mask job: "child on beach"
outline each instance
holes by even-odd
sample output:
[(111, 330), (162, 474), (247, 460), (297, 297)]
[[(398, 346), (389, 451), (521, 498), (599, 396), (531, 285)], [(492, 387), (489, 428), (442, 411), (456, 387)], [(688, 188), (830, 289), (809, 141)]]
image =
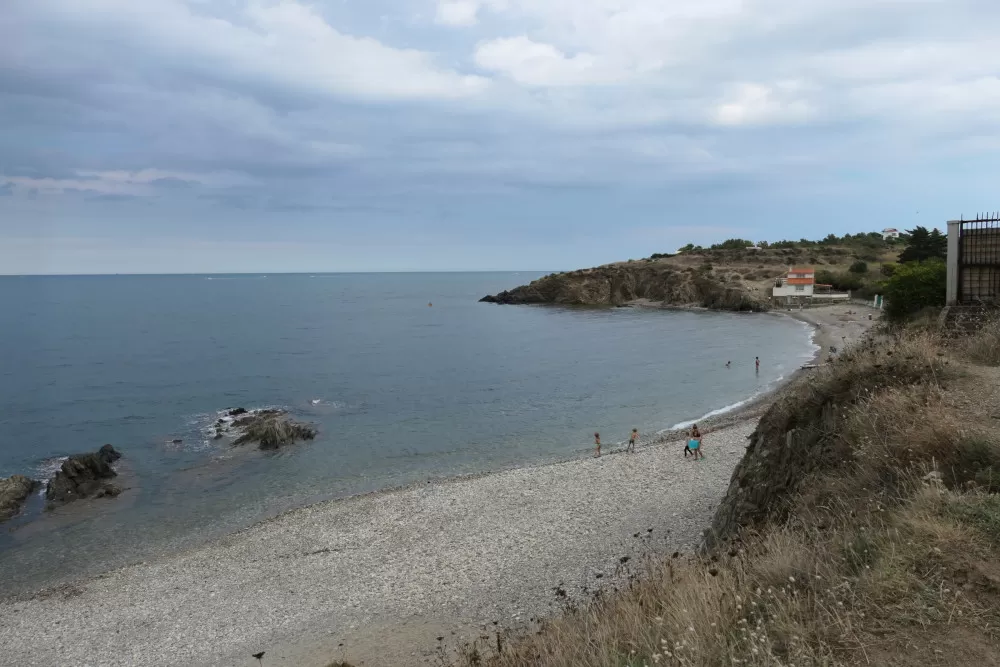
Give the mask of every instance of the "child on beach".
[(628, 445), (625, 451), (635, 453), (635, 445), (638, 438), (638, 433), (636, 428), (633, 428), (630, 434)]
[(691, 429), (690, 436), (684, 450), (685, 458), (690, 452), (696, 461), (699, 457), (704, 458), (703, 454), (700, 449), (702, 437), (697, 425), (696, 423)]
[(601, 444), (600, 437), (599, 433), (595, 432), (594, 435), (596, 451), (595, 452), (595, 458), (601, 456)]

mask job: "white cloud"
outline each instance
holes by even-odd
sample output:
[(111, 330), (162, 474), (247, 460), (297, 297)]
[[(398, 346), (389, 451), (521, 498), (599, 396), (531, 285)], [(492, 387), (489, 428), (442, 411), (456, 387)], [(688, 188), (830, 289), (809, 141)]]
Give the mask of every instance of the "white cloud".
[(568, 56), (550, 44), (538, 43), (525, 36), (497, 39), (481, 43), (477, 46), (474, 57), (477, 64), (484, 69), (503, 74), (519, 84), (530, 86), (568, 86), (598, 83), (609, 83), (615, 81), (621, 73), (617, 73), (590, 54), (584, 53)]
[(183, 184), (213, 188), (221, 188), (251, 185), (253, 180), (243, 175), (229, 172), (196, 173), (171, 171), (150, 168), (135, 171), (115, 170), (109, 171), (77, 170), (74, 178), (67, 178), (7, 176), (0, 175), (0, 182), (12, 183), (17, 189), (32, 190), (44, 195), (55, 195), (70, 192), (88, 192), (105, 195), (148, 196), (155, 194), (157, 186), (162, 183)]
[(443, 0), (437, 5), (436, 19), (438, 23), (455, 26), (468, 26), (477, 24), (477, 17), (479, 6), (478, 2), (470, 0)]
[(738, 84), (727, 99), (713, 109), (712, 118), (716, 123), (726, 126), (741, 126), (780, 123), (796, 123), (806, 121), (815, 114), (815, 109), (806, 101), (796, 97), (798, 86), (794, 84), (781, 84), (770, 86), (753, 83)]
[[(437, 64), (432, 54), (415, 49), (390, 47), (371, 37), (354, 37), (331, 26), (317, 9), (296, 0), (251, 0), (237, 5), (237, 12), (228, 18), (206, 13), (216, 5), (197, 5), (178, 0), (37, 0), (5, 8), (6, 20), (19, 32), (41, 36), (67, 29), (77, 36), (104, 33), (104, 39), (155, 59), (167, 69), (211, 73), (226, 80), (265, 81), (272, 85), (318, 94), (374, 99), (443, 99), (467, 97), (481, 93), (489, 83), (482, 77), (463, 74)], [(23, 62), (28, 66), (49, 47), (68, 54), (74, 47), (54, 38), (49, 45), (41, 38), (33, 40), (8, 40), (0, 46), (0, 56), (10, 62)], [(63, 69), (73, 70), (73, 61), (60, 63)]]

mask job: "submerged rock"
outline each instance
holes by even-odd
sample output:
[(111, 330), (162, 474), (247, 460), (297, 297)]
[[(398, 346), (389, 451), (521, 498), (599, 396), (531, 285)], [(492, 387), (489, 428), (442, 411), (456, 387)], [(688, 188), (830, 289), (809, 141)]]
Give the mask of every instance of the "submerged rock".
[(281, 410), (263, 410), (234, 421), (233, 427), (242, 431), (241, 435), (234, 441), (233, 445), (241, 445), (249, 443), (257, 443), (260, 449), (276, 449), (282, 446), (288, 445), (300, 440), (311, 440), (316, 437), (317, 431), (308, 425), (293, 421)]
[(230, 416), (237, 416), (244, 415), (248, 414), (248, 410), (242, 407), (239, 407), (234, 409), (229, 410), (227, 414)]
[(5, 521), (19, 513), (23, 504), (31, 493), (40, 486), (40, 483), (22, 475), (15, 475), (8, 478), (0, 478), (0, 521)]
[(70, 456), (62, 465), (61, 469), (48, 484), (46, 491), (46, 499), (50, 508), (78, 499), (94, 497), (115, 497), (121, 493), (121, 488), (107, 481), (118, 475), (110, 465), (121, 458), (121, 454), (110, 445), (105, 445), (96, 452)]

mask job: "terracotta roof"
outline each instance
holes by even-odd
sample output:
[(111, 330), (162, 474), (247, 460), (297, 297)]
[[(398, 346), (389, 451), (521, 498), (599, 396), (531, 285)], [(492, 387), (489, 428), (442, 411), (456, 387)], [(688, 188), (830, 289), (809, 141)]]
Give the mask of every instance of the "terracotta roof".
[(815, 272), (814, 268), (810, 267), (793, 267), (788, 273), (813, 273)]
[(814, 278), (786, 278), (786, 284), (795, 285), (809, 285), (814, 284)]

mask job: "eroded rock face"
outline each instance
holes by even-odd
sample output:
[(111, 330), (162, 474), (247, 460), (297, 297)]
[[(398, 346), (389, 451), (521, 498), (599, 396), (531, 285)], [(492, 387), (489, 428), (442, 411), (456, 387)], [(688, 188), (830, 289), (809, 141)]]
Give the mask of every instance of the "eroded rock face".
[(40, 486), (40, 483), (22, 475), (15, 475), (8, 478), (0, 478), (0, 522), (5, 521), (18, 514), (29, 495)]
[(121, 488), (107, 481), (117, 476), (111, 464), (122, 457), (111, 445), (106, 445), (96, 452), (71, 456), (64, 462), (60, 470), (48, 484), (46, 491), (46, 499), (50, 508), (83, 498), (98, 497), (115, 497), (121, 493)]
[(613, 265), (559, 274), (553, 274), (514, 289), (483, 297), (480, 302), (508, 305), (523, 304), (601, 305), (608, 306), (620, 305), (642, 299), (670, 306), (695, 306), (718, 310), (743, 311), (751, 310), (759, 311), (768, 309), (768, 304), (739, 285), (724, 284), (717, 276), (660, 265)]

